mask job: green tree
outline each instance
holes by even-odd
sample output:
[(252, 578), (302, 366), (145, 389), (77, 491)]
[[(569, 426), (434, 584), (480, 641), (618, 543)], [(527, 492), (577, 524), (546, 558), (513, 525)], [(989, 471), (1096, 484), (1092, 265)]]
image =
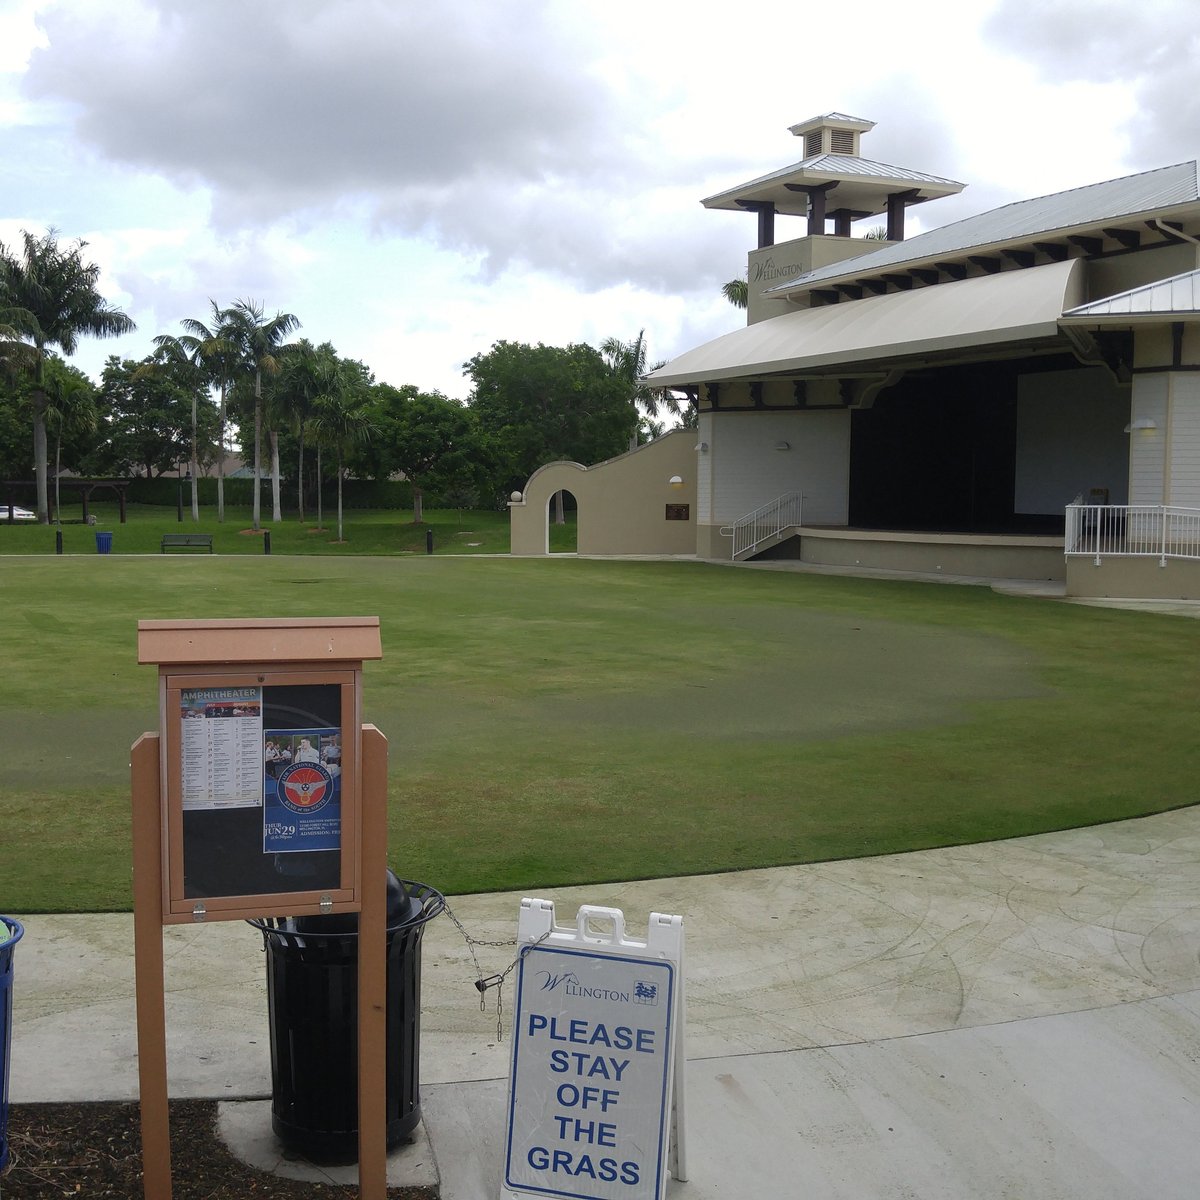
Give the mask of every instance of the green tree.
[[(253, 530), (259, 531), (261, 523), (261, 441), (263, 412), (262, 399), (262, 378), (264, 374), (273, 375), (279, 368), (279, 356), (288, 335), (300, 326), (298, 318), (289, 313), (277, 312), (274, 317), (266, 320), (261, 303), (240, 299), (231, 307), (221, 311), (220, 337), (235, 348), (236, 371), (247, 384), (253, 380), (254, 451)], [(279, 488), (277, 429), (271, 435), (274, 452), (272, 473), (273, 519), (278, 523), (281, 519)]]
[(366, 447), (355, 455), (351, 465), (358, 472), (381, 480), (401, 471), (413, 486), (414, 524), (423, 521), (423, 501), (428, 490), (469, 492), (478, 482), (480, 455), (473, 414), (462, 402), (448, 398), (439, 392), (421, 392), (411, 384), (399, 388), (377, 383), (372, 389), (372, 422), (377, 430)]
[(722, 294), (734, 307), (745, 310), (748, 306), (748, 282), (744, 279), (733, 279), (722, 285)]
[[(153, 339), (163, 358), (175, 362), (184, 361), (194, 366), (199, 375), (199, 381), (205, 389), (216, 388), (218, 393), (218, 423), (216, 456), (218, 522), (224, 522), (224, 476), (226, 440), (227, 406), (229, 391), (238, 363), (238, 349), (223, 333), (223, 310), (210, 298), (211, 325), (195, 318), (185, 318), (179, 321), (185, 332), (177, 337), (162, 335)], [(198, 463), (199, 451), (196, 407), (193, 411), (192, 496), (193, 519), (198, 519)]]
[(40, 237), (22, 230), (20, 250), (12, 251), (0, 242), (0, 311), (5, 312), (5, 323), (15, 330), (19, 341), (30, 348), (22, 367), (31, 377), (30, 399), (33, 421), (33, 454), (37, 493), (38, 521), (49, 523), (46, 416), (51, 400), (45, 389), (45, 367), (49, 348), (56, 346), (68, 357), (73, 353), (81, 336), (114, 337), (133, 331), (135, 324), (125, 313), (109, 304), (98, 292), (99, 266), (83, 260), (86, 243), (80, 240), (65, 247), (59, 246), (57, 230), (49, 229)]
[[(81, 371), (50, 352), (45, 361), (42, 388), (49, 401), (46, 411), (47, 439), (54, 438), (55, 481), (64, 468), (80, 469), (97, 442), (98, 415), (94, 383)], [(10, 372), (0, 369), (0, 478), (27, 479), (33, 475), (31, 377), (15, 369)]]
[[(101, 376), (100, 401), (107, 414), (107, 444), (98, 451), (98, 465), (116, 473), (144, 472), (150, 478), (180, 466), (188, 457), (192, 402), (195, 392), (159, 369), (151, 357), (140, 362), (109, 356)], [(216, 420), (211, 405), (206, 404), (199, 414), (201, 434), (206, 440), (215, 432)]]
[(354, 445), (370, 438), (375, 430), (370, 411), (370, 374), (362, 364), (351, 360), (334, 360), (323, 364), (322, 389), (314, 399), (311, 425), (318, 442), (334, 448), (337, 458), (337, 542), (344, 542), (343, 511), (343, 484), (346, 454)]
[(186, 335), (182, 338), (161, 334), (153, 339), (156, 348), (152, 361), (143, 370), (167, 373), (191, 398), (190, 445), (189, 465), (192, 521), (199, 521), (198, 485), (199, 465), (198, 429), (200, 399), (207, 396), (209, 375), (198, 341)]
[(591, 464), (614, 456), (626, 449), (630, 429), (636, 422), (636, 410), (624, 381), (615, 376), (596, 349), (575, 343), (564, 348), (500, 341), (465, 364), (465, 372), (474, 384), (470, 405), (490, 461), (490, 480), (497, 500), (513, 490), (522, 490), (533, 471), (546, 462), (564, 458)]
[(637, 449), (640, 438), (651, 440), (663, 432), (663, 426), (659, 419), (662, 414), (680, 415), (680, 404), (669, 391), (649, 386), (643, 381), (645, 374), (662, 366), (661, 362), (647, 366), (645, 331), (641, 330), (634, 341), (624, 342), (614, 337), (606, 338), (600, 345), (601, 353), (611, 372), (623, 385), (633, 403), (637, 418), (630, 436), (629, 450)]
[(53, 431), (55, 440), (54, 469), (54, 508), (55, 520), (61, 523), (61, 505), (60, 480), (63, 468), (62, 455), (64, 439), (74, 440), (77, 446), (81, 440), (87, 445), (98, 428), (99, 422), (95, 388), (91, 381), (80, 371), (52, 355), (46, 362), (43, 377), (43, 390), (49, 402), (44, 413), (48, 428)]
[[(317, 398), (325, 390), (332, 366), (338, 361), (333, 345), (327, 342), (315, 347), (308, 339), (303, 338), (283, 349), (280, 355), (280, 368), (270, 384), (268, 410), (279, 419), (288, 421), (297, 437), (297, 499), (300, 522), (305, 520), (305, 462), (306, 434), (314, 413)], [(320, 485), (318, 464), (318, 495)]]

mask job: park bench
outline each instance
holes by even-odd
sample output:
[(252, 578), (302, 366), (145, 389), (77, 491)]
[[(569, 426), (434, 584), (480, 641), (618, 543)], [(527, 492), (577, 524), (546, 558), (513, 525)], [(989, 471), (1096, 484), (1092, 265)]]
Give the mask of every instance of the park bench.
[(162, 537), (160, 548), (160, 553), (165, 553), (169, 550), (205, 550), (209, 553), (213, 553), (213, 535), (207, 534), (193, 533), (189, 534), (167, 534)]

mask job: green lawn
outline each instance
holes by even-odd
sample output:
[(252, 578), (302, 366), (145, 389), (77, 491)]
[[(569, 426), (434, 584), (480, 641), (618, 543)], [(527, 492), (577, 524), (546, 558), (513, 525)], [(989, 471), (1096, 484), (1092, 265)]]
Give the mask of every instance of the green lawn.
[(96, 556), (0, 559), (0, 660), (5, 666), (0, 708), (6, 767), (0, 801), (0, 912), (115, 909), (129, 906), (128, 746), (157, 720), (155, 672), (134, 662), (136, 618), (378, 614), (386, 658), (365, 668), (366, 715), (390, 736), (390, 860), (398, 872), (455, 893), (712, 871), (845, 857), (996, 838), (1127, 817), (1193, 803), (1197, 776), (1195, 714), (1200, 703), (1200, 622), (1001, 596), (984, 589), (755, 572), (693, 563), (636, 563), (431, 557)]

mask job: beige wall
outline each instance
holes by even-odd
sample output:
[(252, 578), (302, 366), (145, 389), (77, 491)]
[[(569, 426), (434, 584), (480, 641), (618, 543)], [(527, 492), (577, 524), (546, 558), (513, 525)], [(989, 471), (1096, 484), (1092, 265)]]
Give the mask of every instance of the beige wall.
[(1086, 287), (1086, 300), (1096, 300), (1196, 269), (1197, 265), (1196, 248), (1185, 243), (1090, 260), (1087, 264)]
[(786, 302), (778, 298), (766, 298), (763, 294), (766, 290), (815, 269), (864, 254), (895, 243), (853, 237), (847, 238), (830, 235), (812, 235), (751, 251), (748, 257), (748, 324), (779, 315), (788, 310)]
[(1167, 558), (1165, 566), (1160, 566), (1158, 557), (1104, 557), (1097, 568), (1092, 557), (1072, 555), (1067, 560), (1067, 595), (1075, 597), (1142, 598), (1200, 600), (1200, 561)]
[(1063, 580), (1065, 572), (1062, 538), (1048, 537), (1005, 538), (981, 535), (912, 534), (892, 533), (881, 535), (872, 531), (804, 531), (801, 536), (800, 558), (807, 563), (941, 574), (1001, 578)]
[[(587, 468), (578, 463), (554, 462), (541, 468), (530, 477), (520, 502), (510, 502), (511, 554), (524, 556), (548, 554), (548, 525), (552, 498), (559, 489), (572, 492), (578, 505), (577, 546), (578, 554), (607, 555), (636, 554), (694, 555), (696, 551), (696, 430), (677, 430), (628, 453)], [(688, 505), (688, 520), (666, 520), (666, 505)], [(683, 486), (673, 488), (668, 480), (679, 475)]]

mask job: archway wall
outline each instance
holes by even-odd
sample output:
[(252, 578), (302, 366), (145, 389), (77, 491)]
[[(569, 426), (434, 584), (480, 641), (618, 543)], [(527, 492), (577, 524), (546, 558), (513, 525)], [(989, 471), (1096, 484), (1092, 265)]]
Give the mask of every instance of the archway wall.
[[(552, 496), (561, 489), (573, 493), (577, 503), (577, 549), (579, 554), (596, 555), (652, 554), (693, 556), (696, 552), (696, 431), (680, 428), (632, 451), (589, 467), (563, 460), (540, 467), (530, 478), (519, 501), (510, 502), (511, 554), (520, 556), (547, 555), (547, 515)], [(681, 485), (671, 486), (671, 477), (679, 477)], [(680, 519), (682, 506), (686, 506), (686, 519)], [(668, 506), (672, 507), (673, 519), (668, 519)]]

